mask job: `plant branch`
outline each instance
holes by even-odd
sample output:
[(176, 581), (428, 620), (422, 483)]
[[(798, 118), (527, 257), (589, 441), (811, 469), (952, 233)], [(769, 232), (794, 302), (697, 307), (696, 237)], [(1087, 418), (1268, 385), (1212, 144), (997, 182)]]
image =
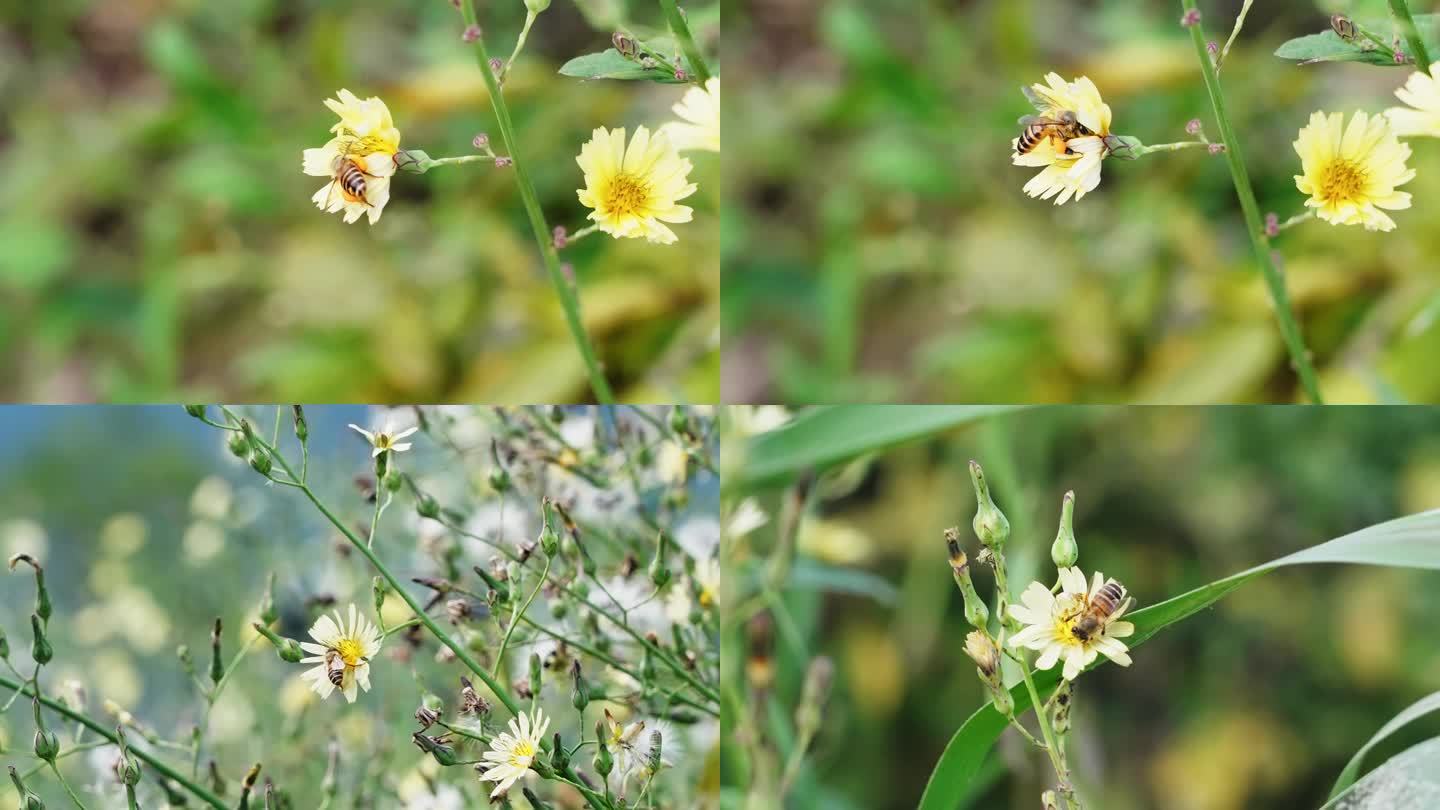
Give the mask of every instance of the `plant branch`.
[(1423, 72), (1428, 72), (1431, 62), (1423, 39), (1412, 16), (1405, 0), (1388, 0), (1391, 12), (1398, 18), (1404, 30), (1407, 41), (1412, 52), (1412, 56), (1419, 70)]
[(692, 73), (699, 84), (703, 84), (712, 76), (696, 43), (686, 20), (675, 0), (659, 0), (660, 5), (664, 11), (669, 25), (686, 57)]

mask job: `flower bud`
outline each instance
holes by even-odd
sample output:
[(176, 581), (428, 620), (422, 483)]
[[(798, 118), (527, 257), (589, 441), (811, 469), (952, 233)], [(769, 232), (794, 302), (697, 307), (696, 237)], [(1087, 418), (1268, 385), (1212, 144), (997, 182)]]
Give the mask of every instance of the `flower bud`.
[(429, 494), (424, 492), (417, 492), (416, 503), (416, 511), (421, 517), (434, 520), (440, 518), (440, 507), (437, 500)]
[(532, 652), (529, 661), (529, 678), (531, 687), (535, 694), (539, 695), (543, 681), (543, 662), (539, 654)]
[(1065, 493), (1062, 505), (1062, 512), (1058, 532), (1051, 549), (1051, 557), (1053, 562), (1058, 569), (1074, 566), (1078, 558), (1078, 545), (1073, 532), (1073, 509), (1075, 497), (1073, 491)]
[(115, 767), (117, 779), (123, 784), (130, 787), (137, 785), (141, 778), (141, 765), (137, 758), (130, 753), (128, 742), (125, 737), (124, 725), (116, 727), (116, 733), (120, 748), (121, 756)]
[(211, 681), (217, 685), (223, 680), (225, 669), (222, 659), (221, 643), (222, 621), (217, 617), (214, 623), (212, 634), (212, 657), (210, 669)]
[(543, 12), (549, 8), (551, 0), (524, 0), (527, 11), (531, 14), (537, 15)]
[(44, 570), (40, 563), (31, 555), (23, 553), (19, 553), (10, 557), (8, 565), (12, 573), (21, 561), (30, 565), (34, 572), (37, 590), (35, 612), (41, 620), (48, 622), (53, 610), (51, 601), (45, 581)]
[(184, 406), (186, 413), (195, 418), (200, 419), (204, 419), (206, 416), (206, 406), (202, 404), (188, 404)]
[(453, 748), (444, 742), (442, 738), (432, 737), (416, 731), (412, 736), (412, 740), (420, 750), (431, 755), (440, 766), (453, 766), (458, 761)]
[(994, 641), (982, 631), (974, 630), (966, 636), (965, 653), (976, 663), (982, 679), (989, 679), (994, 677), (999, 670), (999, 651)]
[(392, 468), (383, 478), (381, 482), (386, 490), (391, 493), (395, 493), (399, 491), (403, 483), (404, 476)]
[(542, 527), (539, 538), (539, 543), (543, 552), (547, 557), (552, 558), (558, 554), (560, 545), (560, 538), (551, 525), (549, 503), (547, 498), (542, 504)]
[(264, 452), (257, 451), (250, 456), (249, 462), (251, 467), (258, 473), (268, 477), (272, 469), (272, 462), (268, 454)]
[(691, 426), (687, 413), (679, 406), (673, 406), (670, 412), (669, 419), (669, 426), (672, 431), (678, 435), (685, 436), (689, 436), (691, 432)]
[(388, 591), (388, 585), (383, 577), (378, 575), (372, 578), (372, 594), (373, 606), (378, 616), (382, 612)]
[(671, 580), (671, 572), (665, 565), (665, 555), (668, 539), (664, 531), (657, 532), (656, 550), (648, 569), (648, 575), (653, 585), (658, 589), (663, 587)]
[(510, 595), (509, 589), (505, 586), (493, 575), (482, 566), (474, 566), (473, 569), (485, 582), (492, 592), (497, 603), (502, 604), (508, 601)]
[(299, 663), (304, 656), (303, 651), (296, 640), (280, 637), (263, 624), (253, 622), (252, 627), (275, 646), (280, 659), (288, 663)]
[(275, 601), (274, 592), (276, 578), (272, 571), (267, 576), (267, 580), (258, 614), (261, 622), (268, 625), (276, 622), (279, 616)]
[(41, 704), (38, 698), (32, 698), (32, 704), (36, 729), (34, 740), (34, 753), (40, 759), (48, 763), (53, 764), (59, 752), (59, 743), (57, 737), (45, 727), (41, 710)]
[(1073, 694), (1073, 681), (1062, 679), (1056, 693), (1053, 697), (1053, 703), (1051, 719), (1052, 728), (1057, 735), (1064, 736), (1070, 730), (1070, 719)]
[(32, 646), (32, 658), (38, 665), (45, 665), (53, 659), (53, 649), (44, 632), (40, 618), (37, 614), (32, 614), (31, 619), (33, 639)]
[(467, 43), (473, 43), (480, 39), (482, 32), (481, 28), (477, 25), (469, 25), (462, 31), (462, 40)]
[(10, 777), (15, 786), (16, 793), (19, 798), (19, 810), (45, 810), (45, 805), (38, 795), (28, 789), (22, 780), (16, 768), (12, 764), (9, 768)]
[(1009, 521), (992, 500), (983, 471), (979, 464), (972, 460), (969, 467), (977, 499), (977, 511), (971, 526), (983, 545), (997, 551), (1002, 549), (1009, 536), (1010, 530)]
[[(598, 745), (593, 762), (594, 769), (599, 773), (602, 779), (607, 778), (613, 767), (613, 759), (607, 745)], [(596, 739), (602, 741), (605, 737), (605, 720), (598, 720), (595, 725)]]
[(245, 458), (249, 455), (250, 447), (248, 440), (239, 432), (232, 433), (227, 441), (227, 446), (232, 455), (238, 458)]
[(561, 773), (565, 772), (569, 765), (569, 757), (562, 743), (562, 739), (559, 732), (555, 732), (552, 739), (551, 760), (551, 764), (554, 770)]
[(577, 711), (583, 712), (590, 702), (590, 688), (583, 675), (579, 659), (577, 657), (572, 663), (571, 669), (572, 681), (571, 698), (572, 704)]
[(800, 700), (796, 707), (795, 722), (797, 731), (802, 737), (813, 737), (820, 725), (821, 714), (828, 697), (834, 674), (834, 665), (831, 659), (825, 656), (818, 656), (810, 662), (805, 674)]
[(964, 611), (967, 622), (976, 628), (983, 628), (987, 626), (989, 614), (987, 606), (975, 590), (968, 567), (968, 558), (959, 545), (959, 528), (946, 529), (945, 534), (950, 563), (954, 580), (961, 591), (964, 604)]

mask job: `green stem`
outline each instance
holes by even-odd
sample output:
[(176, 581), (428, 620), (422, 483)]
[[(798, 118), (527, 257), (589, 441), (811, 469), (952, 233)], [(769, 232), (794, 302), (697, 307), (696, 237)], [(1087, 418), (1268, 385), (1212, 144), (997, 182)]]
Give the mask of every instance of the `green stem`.
[(50, 766), (63, 788), (79, 810), (86, 810), (85, 805), (76, 794), (67, 781), (56, 764), (51, 761)]
[(688, 26), (684, 16), (679, 9), (675, 0), (658, 0), (664, 12), (668, 23), (688, 61), (690, 69), (697, 83), (704, 84), (711, 76), (710, 72)]
[(477, 154), (442, 158), (432, 159), (422, 164), (425, 171), (440, 166), (465, 164), (475, 162), (485, 162), (493, 165), (496, 159), (496, 155)]
[(1418, 29), (1405, 0), (1389, 0), (1389, 5), (1392, 12), (1400, 21), (1417, 67), (1423, 72), (1427, 72), (1431, 63), (1423, 38)]
[(1310, 221), (1315, 217), (1313, 209), (1307, 209), (1306, 211), (1295, 215), (1289, 218), (1285, 221), (1277, 225), (1277, 234), (1297, 225)]
[(1041, 708), (1043, 704), (1039, 697), (1030, 670), (1029, 664), (1022, 652), (1019, 659), (1021, 673), (1035, 711), (1038, 723), (1046, 744), (1047, 753), (1057, 776), (1061, 781), (1061, 789), (1068, 807), (1079, 807), (1079, 803), (1075, 798), (1069, 784), (1069, 775), (1059, 757), (1057, 746), (1049, 720)]
[(538, 15), (534, 12), (527, 9), (527, 16), (514, 48), (511, 55), (505, 64), (504, 74), (508, 75), (510, 68), (519, 56), (525, 45), (530, 31)]
[[(1213, 107), (1225, 152), (1254, 252), (1259, 263), (1270, 293), (1281, 333), (1293, 366), (1308, 397), (1315, 404), (1323, 404), (1317, 377), (1290, 303), (1284, 279), (1274, 260), (1264, 233), (1263, 222), (1233, 127), (1227, 115), (1217, 73), (1209, 55), (1201, 26), (1197, 23), (1189, 27), (1192, 40), (1201, 67), (1203, 79)], [(1186, 12), (1198, 12), (1195, 0), (1181, 0)]]
[[(219, 810), (229, 810), (223, 802), (208, 791), (192, 782), (184, 776), (144, 750), (131, 747), (131, 752), (151, 767), (158, 773), (182, 786), (203, 802)], [(41, 696), (39, 701), (47, 708), (63, 716), (84, 726), (113, 744), (118, 745), (118, 740), (113, 732), (87, 716), (70, 709), (67, 705)], [(0, 674), (0, 686), (23, 692), (27, 696), (34, 696), (33, 687), (13, 681)]]
[(1215, 62), (1216, 73), (1222, 68), (1224, 61), (1227, 57), (1231, 47), (1238, 36), (1244, 24), (1245, 19), (1253, 3), (1253, 0), (1244, 0), (1242, 7), (1237, 17), (1231, 33)]
[[(488, 91), (499, 129), (514, 170), (517, 184), (541, 255), (564, 312), (567, 323), (586, 368), (591, 388), (597, 400), (603, 404), (614, 404), (615, 398), (601, 370), (593, 347), (585, 331), (580, 311), (580, 303), (574, 286), (565, 277), (554, 245), (552, 232), (547, 223), (536, 192), (517, 150), (517, 141), (506, 102), (498, 80), (491, 68), (483, 36), (474, 40), (478, 64)], [(478, 26), (473, 0), (463, 0), (462, 12), (467, 26)]]
[(1134, 156), (1138, 157), (1157, 152), (1173, 152), (1189, 148), (1208, 147), (1209, 143), (1198, 140), (1139, 146), (1133, 148)]
[(512, 619), (504, 635), (495, 660), (494, 671), (498, 678), (502, 672), (502, 663), (510, 641), (516, 627), (524, 616), (548, 578), (551, 562), (551, 558), (547, 557), (541, 576), (525, 601), (520, 607)]

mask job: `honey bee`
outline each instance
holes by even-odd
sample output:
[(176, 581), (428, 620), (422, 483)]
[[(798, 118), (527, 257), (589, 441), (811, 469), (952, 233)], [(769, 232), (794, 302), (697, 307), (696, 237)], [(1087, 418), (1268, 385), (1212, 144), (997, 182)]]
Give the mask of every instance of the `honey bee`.
[(352, 138), (344, 141), (341, 150), (333, 160), (331, 169), (333, 178), (327, 196), (325, 210), (332, 209), (334, 191), (338, 187), (346, 200), (360, 203), (368, 208), (370, 205), (366, 196), (367, 186), (367, 174), (361, 164), (350, 155), (360, 140)]
[(1094, 635), (1100, 633), (1116, 613), (1120, 612), (1129, 602), (1125, 588), (1112, 579), (1106, 582), (1089, 601), (1086, 609), (1072, 627), (1071, 632), (1080, 641), (1087, 641)]
[(1032, 151), (1048, 138), (1059, 139), (1061, 148), (1056, 150), (1061, 154), (1071, 154), (1066, 142), (1072, 138), (1089, 136), (1095, 134), (1081, 122), (1073, 111), (1061, 110), (1056, 117), (1026, 116), (1020, 119), (1022, 130), (1016, 145), (1016, 153), (1023, 155)]
[(326, 674), (329, 681), (337, 688), (343, 688), (344, 677), (346, 670), (346, 664), (340, 653), (334, 649), (328, 649), (325, 655)]

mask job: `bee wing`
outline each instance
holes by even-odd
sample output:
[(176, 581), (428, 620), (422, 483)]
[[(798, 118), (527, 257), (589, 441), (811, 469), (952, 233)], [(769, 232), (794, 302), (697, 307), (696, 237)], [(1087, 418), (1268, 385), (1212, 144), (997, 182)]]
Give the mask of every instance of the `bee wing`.
[(1031, 86), (1027, 85), (1021, 87), (1021, 91), (1036, 109), (1041, 112), (1047, 112), (1058, 106), (1055, 102), (1046, 95)]

